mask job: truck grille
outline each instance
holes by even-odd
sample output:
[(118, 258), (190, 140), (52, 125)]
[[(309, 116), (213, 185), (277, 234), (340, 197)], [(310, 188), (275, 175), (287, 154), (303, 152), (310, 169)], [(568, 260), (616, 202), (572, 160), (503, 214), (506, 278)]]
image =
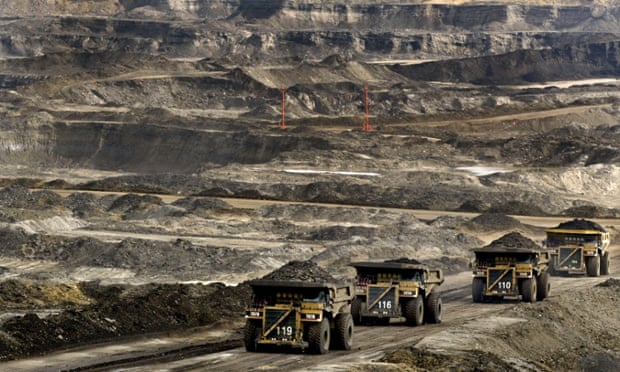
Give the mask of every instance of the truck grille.
[[(287, 341), (294, 340), (296, 333), (296, 311), (291, 311), (288, 315), (284, 315), (290, 310), (286, 309), (266, 309), (265, 316), (264, 338), (272, 340)], [(272, 331), (268, 331), (273, 327)]]
[(488, 277), (487, 288), (488, 292), (503, 294), (507, 294), (514, 293), (516, 288), (514, 284), (514, 268), (507, 269), (488, 269)]
[(560, 247), (558, 254), (558, 268), (581, 269), (582, 267), (582, 249), (578, 248), (568, 247)]
[(396, 287), (370, 286), (368, 288), (368, 300), (367, 302), (369, 305), (375, 303), (375, 305), (367, 309), (371, 313), (383, 314), (395, 312), (397, 302), (396, 301)]

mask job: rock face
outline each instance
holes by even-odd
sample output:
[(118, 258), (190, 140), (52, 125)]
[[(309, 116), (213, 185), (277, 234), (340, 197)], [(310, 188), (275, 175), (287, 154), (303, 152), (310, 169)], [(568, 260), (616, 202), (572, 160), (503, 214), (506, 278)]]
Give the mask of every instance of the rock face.
[[(515, 80), (538, 81), (547, 75), (542, 69), (560, 79), (567, 74), (581, 71), (584, 64), (594, 64), (597, 68), (584, 76), (617, 74), (617, 37), (620, 9), (612, 4), (568, 1), (546, 5), (533, 1), (502, 3), (460, 2), (456, 5), (409, 1), (392, 4), (363, 1), (290, 1), (278, 0), (198, 1), (165, 0), (76, 2), (66, 1), (15, 1), (1, 0), (0, 5), (6, 20), (0, 24), (0, 59), (40, 56), (71, 50), (109, 53), (131, 51), (178, 58), (208, 58), (232, 61), (236, 64), (255, 65), (258, 61), (321, 60), (332, 55), (339, 55), (358, 60), (399, 59), (442, 59), (487, 56), (509, 53), (505, 58), (486, 62), (486, 69), (472, 69), (467, 60), (442, 75), (427, 73), (437, 68), (435, 64), (418, 67), (407, 66), (397, 71), (408, 76), (424, 76), (428, 79), (448, 79), (484, 83), (504, 84)], [(29, 75), (10, 74), (0, 75), (0, 87), (12, 87), (31, 83), (41, 77), (30, 70)], [(41, 19), (31, 26), (27, 18), (50, 13), (59, 17)], [(512, 75), (500, 79), (494, 75), (507, 69), (513, 70)], [(545, 66), (539, 62), (559, 58), (559, 65)]]
[[(549, 80), (560, 80), (572, 77), (586, 78), (619, 74), (620, 70), (620, 41), (609, 41), (567, 45), (562, 47), (542, 50), (522, 50), (509, 53), (501, 56), (483, 57), (472, 64), (472, 60), (449, 61), (450, 67), (443, 69), (437, 66), (445, 65), (445, 62), (429, 63), (413, 66), (398, 66), (395, 71), (407, 76), (433, 81), (443, 81), (447, 80), (469, 82), (480, 84), (510, 84), (541, 81), (542, 76)], [(547, 62), (553, 59), (557, 62), (553, 64)]]
[[(297, 136), (241, 135), (233, 133), (218, 135), (186, 129), (157, 127), (148, 125), (120, 126), (105, 124), (94, 126), (73, 125), (64, 123), (51, 123), (41, 128), (0, 130), (0, 160), (18, 163), (33, 161), (42, 161), (59, 165), (77, 164), (98, 169), (124, 169), (129, 171), (186, 173), (194, 171), (206, 162), (224, 165), (231, 163), (249, 163), (253, 164), (267, 162), (283, 152), (294, 150), (299, 147), (320, 149), (328, 146), (325, 140), (319, 139), (305, 143)], [(241, 147), (245, 151), (238, 151)]]
[[(8, 33), (0, 39), (0, 54), (11, 56), (35, 55), (38, 49), (64, 42), (66, 46), (96, 49), (121, 48), (123, 38), (133, 39), (141, 49), (150, 46), (154, 52), (181, 55), (193, 54), (218, 58), (230, 53), (251, 56), (248, 62), (258, 57), (266, 58), (279, 50), (290, 50), (290, 57), (306, 55), (311, 58), (322, 58), (331, 54), (414, 54), (422, 57), (443, 56), (471, 56), (503, 53), (523, 49), (535, 49), (561, 45), (564, 37), (555, 32), (583, 33), (585, 39), (592, 32), (617, 32), (620, 8), (589, 2), (568, 2), (545, 5), (531, 1), (500, 3), (461, 2), (457, 5), (424, 3), (417, 1), (383, 4), (372, 1), (288, 1), (280, 0), (198, 1), (167, 0), (72, 2), (11, 1), (0, 1), (5, 17), (31, 17), (40, 14), (53, 14), (62, 17), (55, 20), (40, 20), (55, 32), (24, 36)], [(89, 18), (76, 18), (70, 15), (109, 16), (115, 19)], [(182, 19), (197, 21), (176, 26), (170, 22)], [(118, 39), (108, 38), (104, 34), (115, 34)], [(317, 51), (318, 47), (326, 53), (322, 55)], [(11, 20), (18, 26), (21, 20)]]
[(290, 28), (359, 28), (392, 31), (401, 29), (452, 30), (456, 29), (475, 30), (495, 30), (508, 28), (525, 30), (542, 29), (550, 30), (603, 29), (602, 25), (608, 25), (609, 30), (614, 30), (613, 24), (620, 13), (613, 1), (561, 1), (549, 4), (539, 1), (500, 2), (460, 1), (451, 4), (445, 1), (435, 3), (426, 1), (416, 0), (393, 2), (381, 2), (364, 0), (344, 1), (298, 0), (105, 0), (85, 2), (24, 0), (19, 2), (4, 0), (0, 2), (5, 17), (35, 16), (41, 14), (63, 15), (71, 14), (146, 17), (163, 14), (172, 17), (218, 20), (234, 19), (251, 22), (268, 20), (281, 26), (286, 25)]

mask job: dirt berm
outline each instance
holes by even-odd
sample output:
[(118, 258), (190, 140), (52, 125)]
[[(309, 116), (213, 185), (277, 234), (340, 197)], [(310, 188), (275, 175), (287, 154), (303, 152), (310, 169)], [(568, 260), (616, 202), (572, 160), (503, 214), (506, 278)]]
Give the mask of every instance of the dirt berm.
[[(531, 304), (519, 303), (495, 314), (484, 321), (472, 321), (463, 326), (423, 339), (414, 346), (387, 352), (381, 361), (409, 371), (602, 371), (609, 372), (616, 371), (620, 365), (620, 318), (615, 315), (620, 304), (620, 286), (618, 280), (612, 278), (594, 287), (587, 287), (568, 293), (548, 298), (544, 301)], [(450, 340), (447, 345), (444, 340)]]
[[(102, 286), (94, 282), (55, 284), (30, 280), (10, 280), (0, 282), (0, 306), (6, 311), (25, 314), (3, 320), (0, 326), (0, 361), (43, 354), (66, 346), (117, 339), (126, 336), (185, 329), (220, 322), (231, 321), (237, 324), (241, 322), (246, 306), (250, 304), (252, 293), (250, 287), (243, 283), (236, 286), (226, 286), (220, 283), (208, 284), (150, 284), (138, 286), (114, 285)], [(292, 280), (318, 282), (335, 282), (334, 277), (311, 261), (292, 261), (266, 275), (261, 279), (276, 280)]]

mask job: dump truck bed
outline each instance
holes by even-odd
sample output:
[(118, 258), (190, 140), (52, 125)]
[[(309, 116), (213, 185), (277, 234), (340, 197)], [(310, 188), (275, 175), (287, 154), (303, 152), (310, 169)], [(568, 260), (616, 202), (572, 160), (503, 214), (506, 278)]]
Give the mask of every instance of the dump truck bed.
[(528, 248), (514, 247), (485, 247), (483, 248), (475, 249), (473, 253), (505, 253), (526, 254), (547, 253), (547, 251), (542, 249), (538, 250)]
[(526, 259), (533, 256), (536, 258), (535, 262), (540, 263), (545, 263), (550, 261), (553, 250), (535, 250), (527, 248), (499, 247), (485, 247), (485, 248), (474, 250), (478, 260), (484, 257), (502, 256), (509, 257), (521, 257), (522, 259)]
[(340, 288), (349, 286), (349, 284), (343, 283), (319, 282), (296, 281), (286, 280), (275, 280), (261, 279), (257, 279), (246, 282), (252, 287), (275, 287), (298, 288)]
[(283, 289), (296, 290), (320, 290), (324, 289), (329, 291), (331, 297), (339, 302), (351, 300), (354, 296), (354, 288), (353, 284), (347, 283), (319, 282), (312, 282), (292, 280), (280, 280), (256, 279), (248, 282), (255, 293), (275, 292)]
[(428, 270), (427, 266), (423, 264), (415, 264), (395, 262), (354, 262), (349, 265), (358, 268), (368, 268), (391, 269), (409, 269)]
[(397, 262), (354, 262), (349, 265), (355, 267), (358, 272), (362, 269), (366, 269), (385, 270), (386, 272), (405, 271), (422, 271), (427, 273), (426, 283), (441, 284), (445, 281), (444, 280), (442, 269), (429, 269), (425, 264), (420, 264)]
[(597, 230), (590, 230), (570, 229), (553, 228), (551, 229), (546, 229), (545, 232), (550, 233), (565, 234), (574, 235), (572, 234), (585, 235), (600, 235), (605, 233), (605, 232)]

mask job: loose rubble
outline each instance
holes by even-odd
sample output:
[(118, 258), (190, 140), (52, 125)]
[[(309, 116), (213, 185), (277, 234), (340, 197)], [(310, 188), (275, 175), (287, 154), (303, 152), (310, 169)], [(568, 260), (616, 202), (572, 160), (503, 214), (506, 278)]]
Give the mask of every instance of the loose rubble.
[(337, 280), (327, 271), (311, 261), (290, 261), (290, 262), (278, 269), (264, 276), (262, 279), (284, 281), (289, 280), (296, 281), (315, 282), (313, 283), (333, 282)]
[(584, 219), (575, 219), (573, 220), (564, 222), (559, 224), (556, 228), (561, 229), (566, 229), (587, 230), (595, 230), (603, 232), (607, 232), (604, 228), (596, 222)]
[[(38, 305), (47, 307), (57, 305), (51, 315), (39, 316), (36, 311), (31, 310), (22, 316), (17, 316), (4, 320), (0, 327), (0, 361), (37, 355), (65, 346), (75, 345), (138, 334), (183, 329), (205, 325), (224, 320), (236, 320), (241, 317), (251, 297), (250, 286), (242, 285), (231, 287), (220, 284), (200, 285), (185, 285), (175, 284), (169, 285), (151, 284), (139, 286), (101, 286), (96, 283), (80, 283), (73, 293), (65, 292), (63, 301), (50, 301), (49, 295), (43, 296), (39, 293), (47, 287), (47, 292), (56, 290), (46, 283), (30, 284), (28, 289), (23, 283), (11, 282), (19, 288), (22, 298), (10, 300), (13, 308), (32, 309), (31, 296), (38, 299)], [(4, 294), (0, 303), (6, 303)], [(9, 289), (5, 283), (3, 289)]]
[(537, 243), (530, 239), (517, 232), (512, 232), (505, 235), (500, 238), (493, 241), (489, 244), (483, 247), (482, 246), (482, 250), (489, 249), (503, 248), (510, 249), (526, 249), (537, 250), (542, 248)]

